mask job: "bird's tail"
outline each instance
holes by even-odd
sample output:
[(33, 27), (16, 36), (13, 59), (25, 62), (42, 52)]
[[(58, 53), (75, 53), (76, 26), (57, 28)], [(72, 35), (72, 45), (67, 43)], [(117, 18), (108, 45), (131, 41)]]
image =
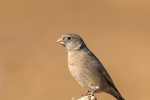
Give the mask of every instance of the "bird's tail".
[(108, 93), (113, 96), (118, 100), (125, 100), (118, 91), (114, 90), (116, 89), (111, 88), (111, 91), (109, 92)]

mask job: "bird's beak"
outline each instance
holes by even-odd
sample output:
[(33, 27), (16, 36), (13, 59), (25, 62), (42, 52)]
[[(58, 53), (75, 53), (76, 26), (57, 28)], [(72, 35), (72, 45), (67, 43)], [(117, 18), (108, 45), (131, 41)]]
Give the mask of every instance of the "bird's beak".
[(65, 45), (63, 38), (61, 36), (61, 38), (57, 40), (57, 44), (58, 43), (62, 45)]

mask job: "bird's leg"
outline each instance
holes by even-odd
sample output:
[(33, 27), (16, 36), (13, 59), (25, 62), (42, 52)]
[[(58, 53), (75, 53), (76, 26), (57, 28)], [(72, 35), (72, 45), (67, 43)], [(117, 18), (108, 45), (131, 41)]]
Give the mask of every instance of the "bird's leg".
[(85, 94), (85, 96), (89, 94), (87, 93), (91, 92), (88, 90)]
[(91, 91), (88, 90), (86, 93), (81, 96), (81, 97), (84, 96), (89, 95), (87, 94)]
[(100, 89), (98, 88), (96, 88), (91, 94), (92, 97), (96, 91)]

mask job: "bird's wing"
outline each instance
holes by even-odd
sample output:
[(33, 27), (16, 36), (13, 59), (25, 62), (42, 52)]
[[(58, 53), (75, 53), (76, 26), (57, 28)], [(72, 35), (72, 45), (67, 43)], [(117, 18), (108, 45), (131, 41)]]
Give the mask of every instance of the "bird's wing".
[(119, 93), (119, 92), (113, 82), (113, 81), (107, 71), (104, 69), (104, 71), (102, 72), (107, 81), (109, 85), (113, 88)]
[(97, 64), (98, 62), (97, 66), (98, 64), (98, 69), (99, 67), (102, 73), (106, 79), (109, 85), (113, 88), (119, 93), (119, 92), (115, 86), (113, 82), (113, 81), (110, 76), (106, 70), (103, 66), (102, 64), (98, 59), (90, 50), (86, 50), (86, 52), (89, 56), (90, 54), (90, 57), (95, 58), (92, 60), (96, 61)]

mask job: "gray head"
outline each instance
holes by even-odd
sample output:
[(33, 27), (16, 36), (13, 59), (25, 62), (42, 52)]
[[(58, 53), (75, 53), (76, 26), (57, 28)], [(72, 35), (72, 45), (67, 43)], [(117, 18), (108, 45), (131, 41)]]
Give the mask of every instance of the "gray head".
[(85, 47), (85, 43), (84, 42), (80, 36), (76, 34), (68, 34), (64, 35), (56, 42), (64, 46), (67, 50), (68, 51), (78, 51)]

